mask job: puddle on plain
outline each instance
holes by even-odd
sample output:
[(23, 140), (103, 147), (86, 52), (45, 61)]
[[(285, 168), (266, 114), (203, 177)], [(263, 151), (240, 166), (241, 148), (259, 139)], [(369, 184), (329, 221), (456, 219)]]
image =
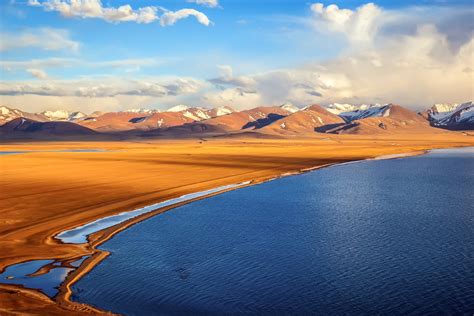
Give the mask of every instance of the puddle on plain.
[[(21, 285), (27, 288), (37, 289), (50, 297), (57, 295), (59, 287), (69, 273), (77, 268), (89, 256), (85, 256), (69, 264), (73, 267), (63, 267), (60, 262), (54, 262), (54, 260), (35, 260), (17, 264), (7, 267), (4, 272), (0, 274), (0, 283)], [(32, 276), (31, 275), (43, 267), (52, 264), (51, 270), (44, 274)]]
[(251, 182), (243, 182), (243, 183), (227, 185), (204, 191), (189, 194), (162, 202), (151, 205), (131, 211), (121, 213), (103, 218), (97, 220), (75, 228), (73, 229), (62, 232), (55, 237), (65, 243), (73, 243), (75, 244), (86, 243), (89, 235), (99, 231), (124, 222), (128, 220), (155, 210), (161, 208), (173, 205), (178, 203), (187, 201), (207, 195), (242, 186)]
[(0, 155), (6, 155), (21, 154), (26, 152), (24, 151), (0, 151)]
[(36, 153), (86, 153), (101, 152), (105, 152), (108, 150), (100, 149), (67, 149), (65, 150), (48, 150), (46, 151), (38, 150), (14, 151), (0, 151), (0, 155), (11, 155), (15, 154)]

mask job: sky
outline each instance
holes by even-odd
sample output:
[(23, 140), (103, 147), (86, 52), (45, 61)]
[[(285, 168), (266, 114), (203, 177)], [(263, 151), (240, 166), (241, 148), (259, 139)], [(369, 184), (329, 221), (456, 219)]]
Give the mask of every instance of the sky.
[(60, 109), (88, 112), (97, 111), (117, 111), (135, 108), (165, 109), (178, 104), (207, 107), (230, 106), (236, 109), (245, 109), (265, 105), (278, 105), (288, 102), (301, 106), (312, 104), (349, 103), (395, 103), (419, 110), (436, 103), (461, 103), (474, 99), (474, 6), (471, 0), (454, 1), (440, 0), (366, 2), (353, 0), (323, 2), (298, 0), (24, 0), (1, 0), (0, 5), (0, 104), (33, 112)]

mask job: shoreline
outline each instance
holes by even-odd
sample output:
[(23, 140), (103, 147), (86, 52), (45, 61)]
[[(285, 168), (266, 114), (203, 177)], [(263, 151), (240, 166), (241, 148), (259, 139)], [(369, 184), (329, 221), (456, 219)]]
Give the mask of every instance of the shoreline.
[[(84, 250), (87, 250), (89, 257), (76, 269), (69, 273), (59, 287), (59, 293), (53, 298), (48, 298), (60, 307), (67, 311), (82, 313), (106, 314), (110, 314), (110, 312), (85, 304), (72, 301), (71, 297), (73, 294), (71, 287), (98, 264), (108, 257), (110, 253), (97, 248), (101, 245), (112, 238), (120, 232), (142, 221), (180, 206), (210, 197), (233, 190), (263, 183), (289, 176), (297, 175), (325, 168), (351, 163), (362, 162), (368, 160), (395, 159), (421, 155), (425, 154), (433, 150), (440, 149), (460, 148), (469, 146), (454, 146), (447, 147), (436, 147), (429, 149), (408, 151), (400, 154), (394, 154), (382, 155), (360, 159), (343, 159), (339, 162), (334, 162), (282, 173), (276, 176), (269, 176), (253, 179), (241, 185), (198, 197), (174, 204), (156, 209), (129, 219), (124, 222), (115, 225), (90, 234)], [(7, 288), (15, 288), (20, 292), (37, 293), (38, 297), (45, 295), (40, 290), (23, 288), (21, 285), (8, 285)], [(75, 228), (65, 228), (49, 237), (50, 243), (59, 233)], [(71, 260), (78, 257), (77, 253), (66, 260)], [(78, 224), (76, 227), (90, 223), (90, 222)], [(57, 260), (61, 262), (67, 261), (62, 258)], [(132, 212), (132, 210), (126, 212)]]
[[(104, 260), (112, 253), (97, 248), (106, 242), (122, 231), (127, 229), (132, 226), (150, 218), (181, 206), (234, 190), (256, 185), (280, 179), (286, 177), (299, 175), (315, 171), (320, 169), (353, 163), (358, 163), (373, 160), (384, 160), (404, 158), (423, 155), (433, 150), (418, 151), (402, 153), (394, 155), (384, 155), (376, 157), (337, 163), (332, 163), (298, 170), (293, 172), (289, 172), (273, 177), (265, 179), (254, 179), (235, 187), (230, 188), (206, 195), (201, 196), (154, 210), (127, 220), (126, 221), (105, 229), (93, 233), (88, 237), (93, 239), (87, 242), (95, 252), (88, 258), (75, 270), (70, 273), (60, 285), (58, 294), (55, 298), (56, 302), (61, 306), (69, 308), (73, 307), (77, 304), (82, 304), (71, 300), (73, 293), (72, 286)], [(109, 311), (103, 310), (96, 306), (86, 305), (93, 308), (94, 312), (109, 313)]]

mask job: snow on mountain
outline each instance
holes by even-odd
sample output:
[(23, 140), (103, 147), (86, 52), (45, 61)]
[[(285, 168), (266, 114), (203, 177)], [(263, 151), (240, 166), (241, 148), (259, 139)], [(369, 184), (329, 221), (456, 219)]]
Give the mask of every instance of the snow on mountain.
[(85, 118), (86, 116), (87, 118), (87, 115), (81, 112), (74, 112), (70, 113), (70, 114), (68, 118), (68, 121), (73, 121)]
[(198, 117), (198, 118), (202, 120), (211, 118), (211, 117), (208, 112), (209, 112), (209, 110), (200, 108), (193, 108), (191, 109), (194, 115)]
[(211, 110), (212, 113), (212, 110), (215, 114), (215, 116), (221, 116), (229, 114), (235, 112), (233, 109), (227, 106), (222, 106)]
[(430, 109), (430, 113), (436, 114), (441, 113), (450, 112), (456, 109), (459, 105), (460, 104), (454, 103), (437, 103), (439, 104), (434, 104)]
[[(435, 105), (430, 109), (429, 114), (429, 119), (432, 124), (437, 127), (441, 127), (451, 129), (459, 129), (474, 130), (474, 105), (472, 101), (455, 106), (451, 105), (440, 107), (439, 105)], [(441, 109), (449, 111), (438, 111)]]
[(177, 105), (173, 107), (172, 107), (165, 111), (168, 112), (179, 112), (188, 110), (190, 108), (186, 105)]
[(48, 120), (53, 121), (73, 121), (85, 118), (87, 115), (81, 112), (76, 111), (72, 112), (64, 110), (56, 110), (52, 111), (45, 111), (39, 114), (45, 116)]
[(12, 120), (19, 117), (23, 117), (23, 112), (19, 110), (15, 109), (11, 109), (7, 107), (3, 106), (0, 106), (0, 121), (5, 122)]
[[(194, 113), (190, 111), (187, 111), (187, 110), (183, 112), (183, 116), (184, 116), (191, 119), (195, 121), (199, 121), (203, 119), (209, 118), (210, 117), (202, 118)], [(203, 113), (202, 110), (201, 112)]]
[(374, 104), (368, 105), (364, 104), (359, 106), (356, 106), (348, 104), (339, 104), (335, 103), (328, 106), (328, 111), (334, 114), (337, 114), (347, 122), (358, 120), (369, 117), (385, 117), (389, 116), (390, 112), (390, 105), (386, 105)]
[(174, 113), (180, 112), (186, 117), (196, 121), (206, 120), (211, 118), (226, 115), (235, 112), (232, 108), (225, 106), (220, 107), (211, 109), (208, 109), (200, 107), (190, 107), (186, 105), (177, 105), (167, 110), (166, 112), (176, 112)]
[(156, 109), (138, 108), (131, 108), (133, 109), (129, 109), (122, 112), (125, 112), (130, 113), (147, 114), (160, 113), (160, 111)]
[(26, 118), (37, 121), (44, 121), (48, 120), (46, 117), (40, 114), (30, 113), (22, 111), (18, 109), (14, 109), (4, 106), (0, 106), (0, 125), (13, 120), (17, 118)]
[(298, 112), (301, 109), (289, 102), (286, 102), (280, 106), (280, 108), (289, 112), (292, 113)]
[(356, 106), (357, 105), (347, 104), (334, 103), (327, 106), (326, 105), (326, 109), (330, 112), (337, 115), (340, 113), (345, 112), (350, 112), (358, 110), (364, 110), (368, 107), (366, 105)]
[(68, 120), (70, 114), (71, 113), (65, 110), (56, 110), (54, 111), (45, 111), (41, 113), (42, 115), (46, 116), (49, 120), (53, 121), (62, 120)]

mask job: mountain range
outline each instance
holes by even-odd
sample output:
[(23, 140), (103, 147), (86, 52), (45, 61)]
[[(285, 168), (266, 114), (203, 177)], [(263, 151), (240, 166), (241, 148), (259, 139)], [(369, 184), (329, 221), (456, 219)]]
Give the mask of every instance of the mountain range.
[(226, 106), (210, 109), (177, 105), (165, 111), (150, 109), (133, 109), (117, 112), (94, 112), (90, 114), (59, 110), (30, 113), (0, 105), (0, 136), (5, 139), (50, 139), (104, 137), (157, 137), (172, 138), (239, 135), (244, 134), (265, 137), (293, 137), (297, 136), (308, 137), (322, 133), (345, 134), (437, 133), (446, 130), (474, 130), (474, 106), (471, 101), (461, 104), (436, 104), (423, 112), (417, 113), (399, 105), (391, 104), (356, 105), (335, 103), (326, 107), (315, 105), (299, 108), (289, 103), (278, 106), (268, 106), (239, 111)]

